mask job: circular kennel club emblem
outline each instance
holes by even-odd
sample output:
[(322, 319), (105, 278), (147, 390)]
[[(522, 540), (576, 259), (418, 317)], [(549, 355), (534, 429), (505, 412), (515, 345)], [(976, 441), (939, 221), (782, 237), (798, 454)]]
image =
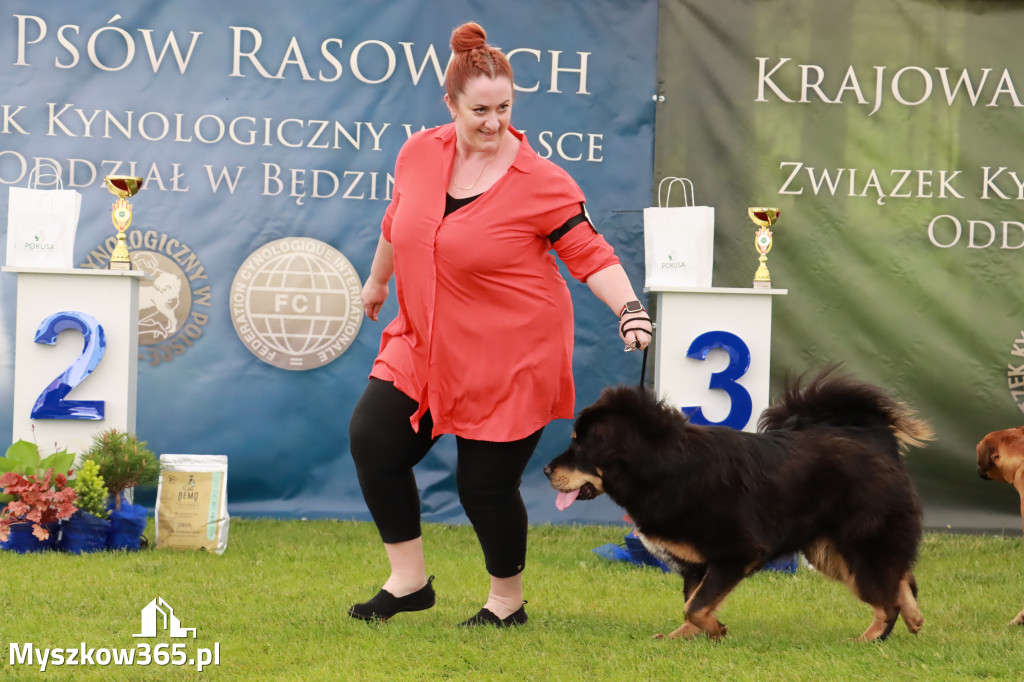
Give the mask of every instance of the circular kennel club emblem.
[[(133, 267), (146, 273), (139, 283), (139, 358), (154, 366), (170, 361), (186, 352), (203, 335), (203, 329), (209, 320), (209, 310), (211, 306), (211, 289), (208, 276), (196, 253), (187, 245), (165, 233), (154, 230), (138, 230), (127, 233)], [(117, 241), (116, 237), (111, 237), (90, 253), (82, 267), (105, 269)]]
[(265, 362), (281, 369), (294, 370), (316, 369), (331, 362), (347, 350), (357, 334), (362, 322), (361, 283), (358, 274), (344, 255), (329, 245), (316, 239), (294, 237), (270, 242), (251, 254), (237, 271), (231, 287), (231, 314), (235, 331), (248, 350)]
[(185, 324), (191, 311), (191, 297), (189, 293), (188, 279), (180, 267), (166, 256), (156, 252), (143, 251), (136, 253), (133, 259), (138, 268), (146, 272), (147, 276), (140, 284), (139, 299), (139, 344), (145, 346), (156, 345), (173, 337)]

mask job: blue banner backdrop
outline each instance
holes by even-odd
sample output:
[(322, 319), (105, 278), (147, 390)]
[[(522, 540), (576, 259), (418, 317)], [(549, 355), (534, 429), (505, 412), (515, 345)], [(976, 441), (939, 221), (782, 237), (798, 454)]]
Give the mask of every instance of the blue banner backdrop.
[[(367, 275), (390, 191), (394, 159), (410, 132), (447, 122), (442, 86), (451, 29), (467, 20), (479, 21), (514, 64), (517, 90), (513, 121), (539, 153), (567, 168), (587, 194), (592, 218), (617, 250), (638, 290), (642, 285), (642, 208), (651, 201), (657, 1), (591, 0), (584, 10), (569, 0), (524, 0), (514, 3), (404, 0), (342, 3), (312, 0), (294, 8), (265, 0), (225, 3), (151, 0), (135, 3), (8, 0), (0, 25), (0, 186), (22, 186), (41, 159), (58, 165), (65, 185), (84, 195), (74, 254), (77, 267), (106, 267), (114, 237), (105, 174), (129, 174), (144, 177), (129, 235), (132, 250), (151, 277), (142, 284), (137, 433), (156, 452), (226, 454), (229, 458), (229, 511), (234, 514), (367, 518), (348, 451), (347, 423), (377, 350), (383, 324), (350, 317), (334, 327), (318, 318), (316, 292), (289, 289), (288, 273), (316, 267), (335, 299), (347, 305)], [(583, 286), (570, 280), (577, 312), (577, 409), (594, 400), (605, 385), (638, 380), (640, 355), (623, 356), (613, 316)], [(572, 425), (558, 422), (548, 429), (522, 484), (533, 521), (618, 521), (622, 512), (606, 502), (578, 506), (558, 517), (541, 467), (565, 445)], [(454, 444), (448, 436), (418, 469), (426, 520), (463, 520), (454, 487)], [(0, 384), (12, 386), (16, 274), (0, 275)], [(11, 431), (11, 390), (0, 392), (0, 432)], [(307, 324), (306, 338), (282, 338), (296, 320)], [(6, 215), (7, 190), (0, 187), (0, 215)], [(393, 298), (381, 319), (395, 315)]]

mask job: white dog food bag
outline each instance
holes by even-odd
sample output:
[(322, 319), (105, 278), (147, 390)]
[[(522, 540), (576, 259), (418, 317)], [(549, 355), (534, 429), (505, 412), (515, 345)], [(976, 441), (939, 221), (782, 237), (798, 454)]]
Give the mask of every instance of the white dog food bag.
[(223, 554), (227, 546), (229, 526), (226, 499), (227, 469), (227, 455), (161, 454), (160, 459), (161, 467), (155, 511), (156, 548), (199, 549)]

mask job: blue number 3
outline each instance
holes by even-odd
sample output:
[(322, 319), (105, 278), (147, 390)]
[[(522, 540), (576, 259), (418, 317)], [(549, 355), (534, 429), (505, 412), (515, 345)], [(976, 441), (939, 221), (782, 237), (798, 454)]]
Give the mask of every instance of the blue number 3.
[(105, 404), (103, 400), (65, 400), (66, 396), (90, 374), (95, 370), (104, 354), (106, 346), (105, 332), (97, 320), (88, 314), (72, 311), (54, 313), (44, 320), (36, 331), (35, 342), (54, 346), (60, 333), (69, 329), (76, 329), (82, 333), (84, 340), (83, 351), (67, 369), (50, 383), (38, 397), (31, 411), (31, 419), (103, 420)]
[(692, 423), (703, 425), (722, 425), (741, 431), (748, 422), (752, 413), (752, 400), (748, 391), (741, 385), (736, 383), (750, 368), (751, 354), (747, 345), (737, 335), (723, 331), (711, 331), (700, 335), (692, 342), (687, 352), (687, 357), (705, 360), (709, 352), (717, 347), (728, 351), (730, 361), (726, 368), (711, 375), (709, 388), (724, 390), (729, 396), (731, 403), (730, 411), (722, 422), (712, 422), (707, 419), (699, 406), (693, 406), (680, 408)]

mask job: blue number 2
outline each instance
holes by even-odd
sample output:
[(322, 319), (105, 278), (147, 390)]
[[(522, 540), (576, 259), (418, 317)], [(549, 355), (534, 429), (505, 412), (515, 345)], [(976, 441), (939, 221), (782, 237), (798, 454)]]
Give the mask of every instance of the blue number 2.
[(691, 343), (686, 356), (704, 361), (709, 352), (717, 347), (728, 352), (730, 360), (726, 368), (711, 375), (709, 388), (724, 390), (729, 396), (731, 403), (730, 411), (722, 422), (712, 422), (707, 419), (699, 406), (693, 406), (680, 408), (692, 423), (703, 425), (722, 425), (741, 431), (748, 422), (752, 413), (752, 400), (748, 391), (741, 385), (736, 383), (750, 368), (751, 356), (748, 346), (737, 335), (723, 331), (710, 331), (700, 335)]
[(67, 369), (50, 383), (38, 397), (31, 411), (31, 419), (58, 419), (103, 420), (105, 404), (103, 400), (65, 400), (66, 396), (88, 376), (97, 367), (105, 352), (106, 345), (105, 332), (95, 318), (84, 313), (72, 311), (54, 313), (44, 320), (36, 331), (35, 342), (54, 346), (61, 331), (72, 329), (80, 331), (84, 339), (84, 350)]

